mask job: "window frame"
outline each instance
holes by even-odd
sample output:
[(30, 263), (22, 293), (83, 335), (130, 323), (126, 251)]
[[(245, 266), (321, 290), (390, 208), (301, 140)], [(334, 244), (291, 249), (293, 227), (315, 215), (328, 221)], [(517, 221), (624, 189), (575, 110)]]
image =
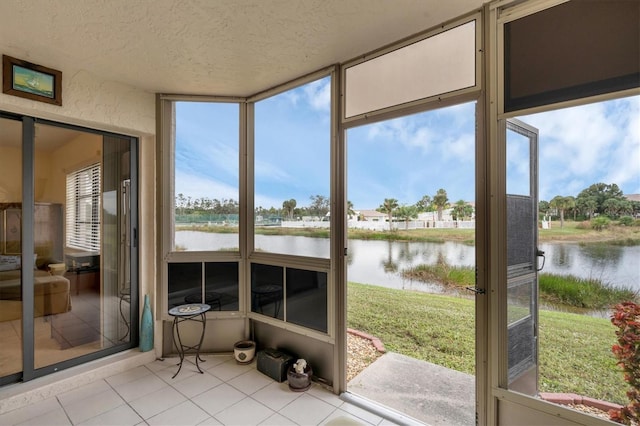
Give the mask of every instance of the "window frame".
[[(88, 166), (83, 167), (66, 174), (66, 234), (65, 243), (66, 247), (82, 251), (100, 252), (100, 241), (102, 178), (102, 171), (100, 163), (95, 163)], [(82, 220), (82, 216), (81, 211), (84, 206), (82, 202), (91, 199), (91, 216), (90, 220)], [(89, 183), (84, 183), (83, 173), (90, 173)], [(88, 236), (83, 230), (83, 225), (88, 225), (91, 231)], [(90, 190), (90, 193), (83, 194), (83, 192)]]
[[(161, 166), (157, 174), (163, 189), (158, 199), (158, 210), (157, 231), (160, 236), (159, 265), (156, 282), (160, 283), (156, 301), (159, 307), (155, 317), (166, 321), (172, 319), (168, 314), (168, 267), (169, 263), (219, 263), (237, 262), (239, 272), (238, 283), (239, 311), (209, 311), (206, 317), (217, 318), (231, 318), (243, 316), (245, 312), (244, 303), (244, 290), (242, 285), (244, 274), (242, 255), (245, 251), (243, 243), (245, 232), (242, 225), (245, 221), (246, 211), (243, 200), (243, 191), (245, 168), (244, 161), (244, 125), (246, 116), (244, 103), (245, 99), (240, 97), (229, 97), (174, 95), (157, 95), (158, 109), (159, 135), (157, 143), (157, 155)], [(239, 105), (239, 198), (240, 208), (239, 251), (176, 251), (175, 246), (175, 156), (176, 102), (190, 102), (235, 103)], [(202, 279), (202, 291), (204, 291), (206, 280)]]
[[(398, 116), (410, 114), (412, 110), (423, 111), (426, 104), (442, 103), (433, 107), (435, 108), (460, 103), (462, 99), (475, 100), (478, 92), (482, 86), (483, 51), (482, 46), (482, 36), (483, 20), (481, 12), (474, 12), (428, 30), (417, 35), (358, 57), (354, 59), (341, 64), (341, 111), (340, 119), (343, 124), (355, 123), (370, 120), (376, 121), (386, 119), (390, 116)], [(347, 70), (362, 63), (393, 53), (402, 49), (470, 23), (475, 21), (475, 47), (474, 70), (474, 84), (470, 86), (452, 90), (448, 92), (417, 99), (394, 105), (390, 105), (376, 110), (352, 115), (347, 117), (346, 112)]]

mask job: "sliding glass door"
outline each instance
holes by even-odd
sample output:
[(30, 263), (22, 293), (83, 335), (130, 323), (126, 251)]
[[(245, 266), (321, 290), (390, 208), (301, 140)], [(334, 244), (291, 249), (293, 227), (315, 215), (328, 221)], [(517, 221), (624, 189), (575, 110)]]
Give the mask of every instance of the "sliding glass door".
[(13, 361), (0, 363), (0, 383), (30, 379), (134, 346), (137, 342), (137, 305), (135, 295), (137, 270), (135, 239), (137, 208), (135, 185), (136, 177), (136, 142), (134, 138), (67, 126), (26, 117), (6, 117), (0, 127), (0, 158), (11, 162), (0, 170), (0, 203), (3, 221), (0, 272), (0, 332), (12, 342), (1, 351), (2, 358)]
[(16, 375), (23, 370), (22, 299), (22, 274), (21, 263), (22, 259), (20, 245), (22, 210), (22, 122), (0, 117), (0, 339), (3, 343), (0, 347), (0, 376), (9, 376)]

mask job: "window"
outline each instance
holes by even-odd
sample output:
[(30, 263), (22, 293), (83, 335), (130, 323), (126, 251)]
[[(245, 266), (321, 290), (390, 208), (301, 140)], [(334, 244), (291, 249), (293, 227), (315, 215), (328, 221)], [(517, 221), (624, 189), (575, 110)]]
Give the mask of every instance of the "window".
[(66, 182), (66, 243), (67, 247), (91, 251), (100, 251), (100, 183), (100, 164), (95, 164), (67, 175)]
[(403, 47), (346, 68), (345, 75), (345, 119), (395, 106), (405, 104), (435, 96), (440, 96), (475, 86), (477, 69), (476, 52), (477, 34), (477, 21), (473, 20)]
[(256, 251), (322, 258), (329, 258), (330, 157), (331, 131), (330, 102), (331, 77), (327, 76), (255, 103), (255, 147), (254, 170), (255, 231), (254, 242)]
[(252, 263), (251, 268), (251, 308), (252, 312), (275, 318), (286, 322), (303, 326), (324, 333), (328, 332), (327, 312), (328, 304), (327, 281), (328, 277), (326, 271), (314, 271), (287, 267)]
[(175, 192), (174, 207), (174, 251), (239, 251), (239, 180), (240, 173), (239, 166), (239, 107), (238, 103), (177, 101), (175, 106), (174, 185)]
[(169, 308), (186, 303), (205, 303), (210, 305), (212, 310), (225, 311), (237, 311), (239, 307), (239, 262), (177, 262), (168, 264), (168, 304)]

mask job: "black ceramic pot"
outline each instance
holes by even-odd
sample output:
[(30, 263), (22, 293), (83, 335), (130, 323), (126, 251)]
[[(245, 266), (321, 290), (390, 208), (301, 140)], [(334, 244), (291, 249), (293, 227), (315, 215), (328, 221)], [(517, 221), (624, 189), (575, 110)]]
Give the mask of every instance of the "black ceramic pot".
[(293, 366), (290, 366), (287, 372), (287, 379), (290, 390), (298, 392), (302, 392), (307, 390), (311, 385), (311, 379), (313, 373), (311, 367), (307, 366), (305, 369), (304, 373), (298, 373), (294, 370)]

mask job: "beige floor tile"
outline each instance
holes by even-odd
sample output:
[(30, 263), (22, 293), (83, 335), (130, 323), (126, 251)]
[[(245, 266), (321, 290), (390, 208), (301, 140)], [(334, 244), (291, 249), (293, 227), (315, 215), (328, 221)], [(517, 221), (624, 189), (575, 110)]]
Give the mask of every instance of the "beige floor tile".
[(37, 417), (32, 418), (24, 422), (16, 424), (22, 426), (26, 426), (30, 425), (37, 426), (45, 425), (50, 426), (63, 426), (72, 425), (72, 424), (64, 410), (61, 407), (57, 409)]
[(142, 422), (144, 420), (128, 405), (122, 405), (100, 415), (91, 418), (79, 424), (82, 425), (88, 425), (103, 426), (107, 425), (128, 426), (136, 425)]
[(169, 387), (169, 385), (154, 374), (149, 374), (132, 381), (127, 382), (119, 385), (112, 385), (116, 391), (125, 401), (130, 402), (161, 389)]
[(61, 408), (61, 405), (55, 397), (51, 397), (41, 401), (35, 402), (29, 405), (0, 415), (0, 425), (12, 425), (21, 423), (33, 418), (36, 418), (42, 415)]
[(312, 424), (317, 425), (330, 415), (330, 414), (337, 409), (332, 405), (310, 395), (303, 394), (303, 395), (292, 402), (279, 411), (279, 413), (299, 424), (303, 425)]
[(272, 383), (251, 395), (252, 398), (271, 408), (277, 412), (293, 401), (302, 395), (302, 393), (290, 391), (286, 382), (280, 383), (272, 381)]
[(67, 414), (73, 423), (76, 424), (83, 422), (89, 419), (107, 412), (126, 403), (113, 389), (105, 392), (97, 394), (84, 398), (63, 406)]
[(245, 373), (235, 377), (227, 382), (229, 384), (246, 394), (250, 395), (267, 386), (274, 381), (270, 378), (254, 369), (252, 369)]
[(248, 396), (227, 384), (222, 384), (193, 398), (192, 401), (201, 408), (213, 416), (232, 405), (247, 397)]
[(275, 412), (267, 407), (250, 398), (246, 398), (214, 415), (216, 416), (214, 417), (226, 425), (257, 425), (273, 415)]
[(223, 383), (220, 379), (207, 372), (203, 374), (195, 374), (184, 379), (175, 381), (171, 386), (187, 397), (192, 398)]
[(170, 386), (166, 386), (156, 391), (148, 394), (147, 394), (130, 402), (131, 407), (145, 420), (169, 409), (187, 400), (186, 397)]
[(147, 418), (147, 423), (152, 426), (157, 425), (159, 426), (166, 425), (178, 426), (197, 425), (210, 418), (209, 414), (194, 404), (190, 401), (184, 401), (182, 403), (148, 419)]

